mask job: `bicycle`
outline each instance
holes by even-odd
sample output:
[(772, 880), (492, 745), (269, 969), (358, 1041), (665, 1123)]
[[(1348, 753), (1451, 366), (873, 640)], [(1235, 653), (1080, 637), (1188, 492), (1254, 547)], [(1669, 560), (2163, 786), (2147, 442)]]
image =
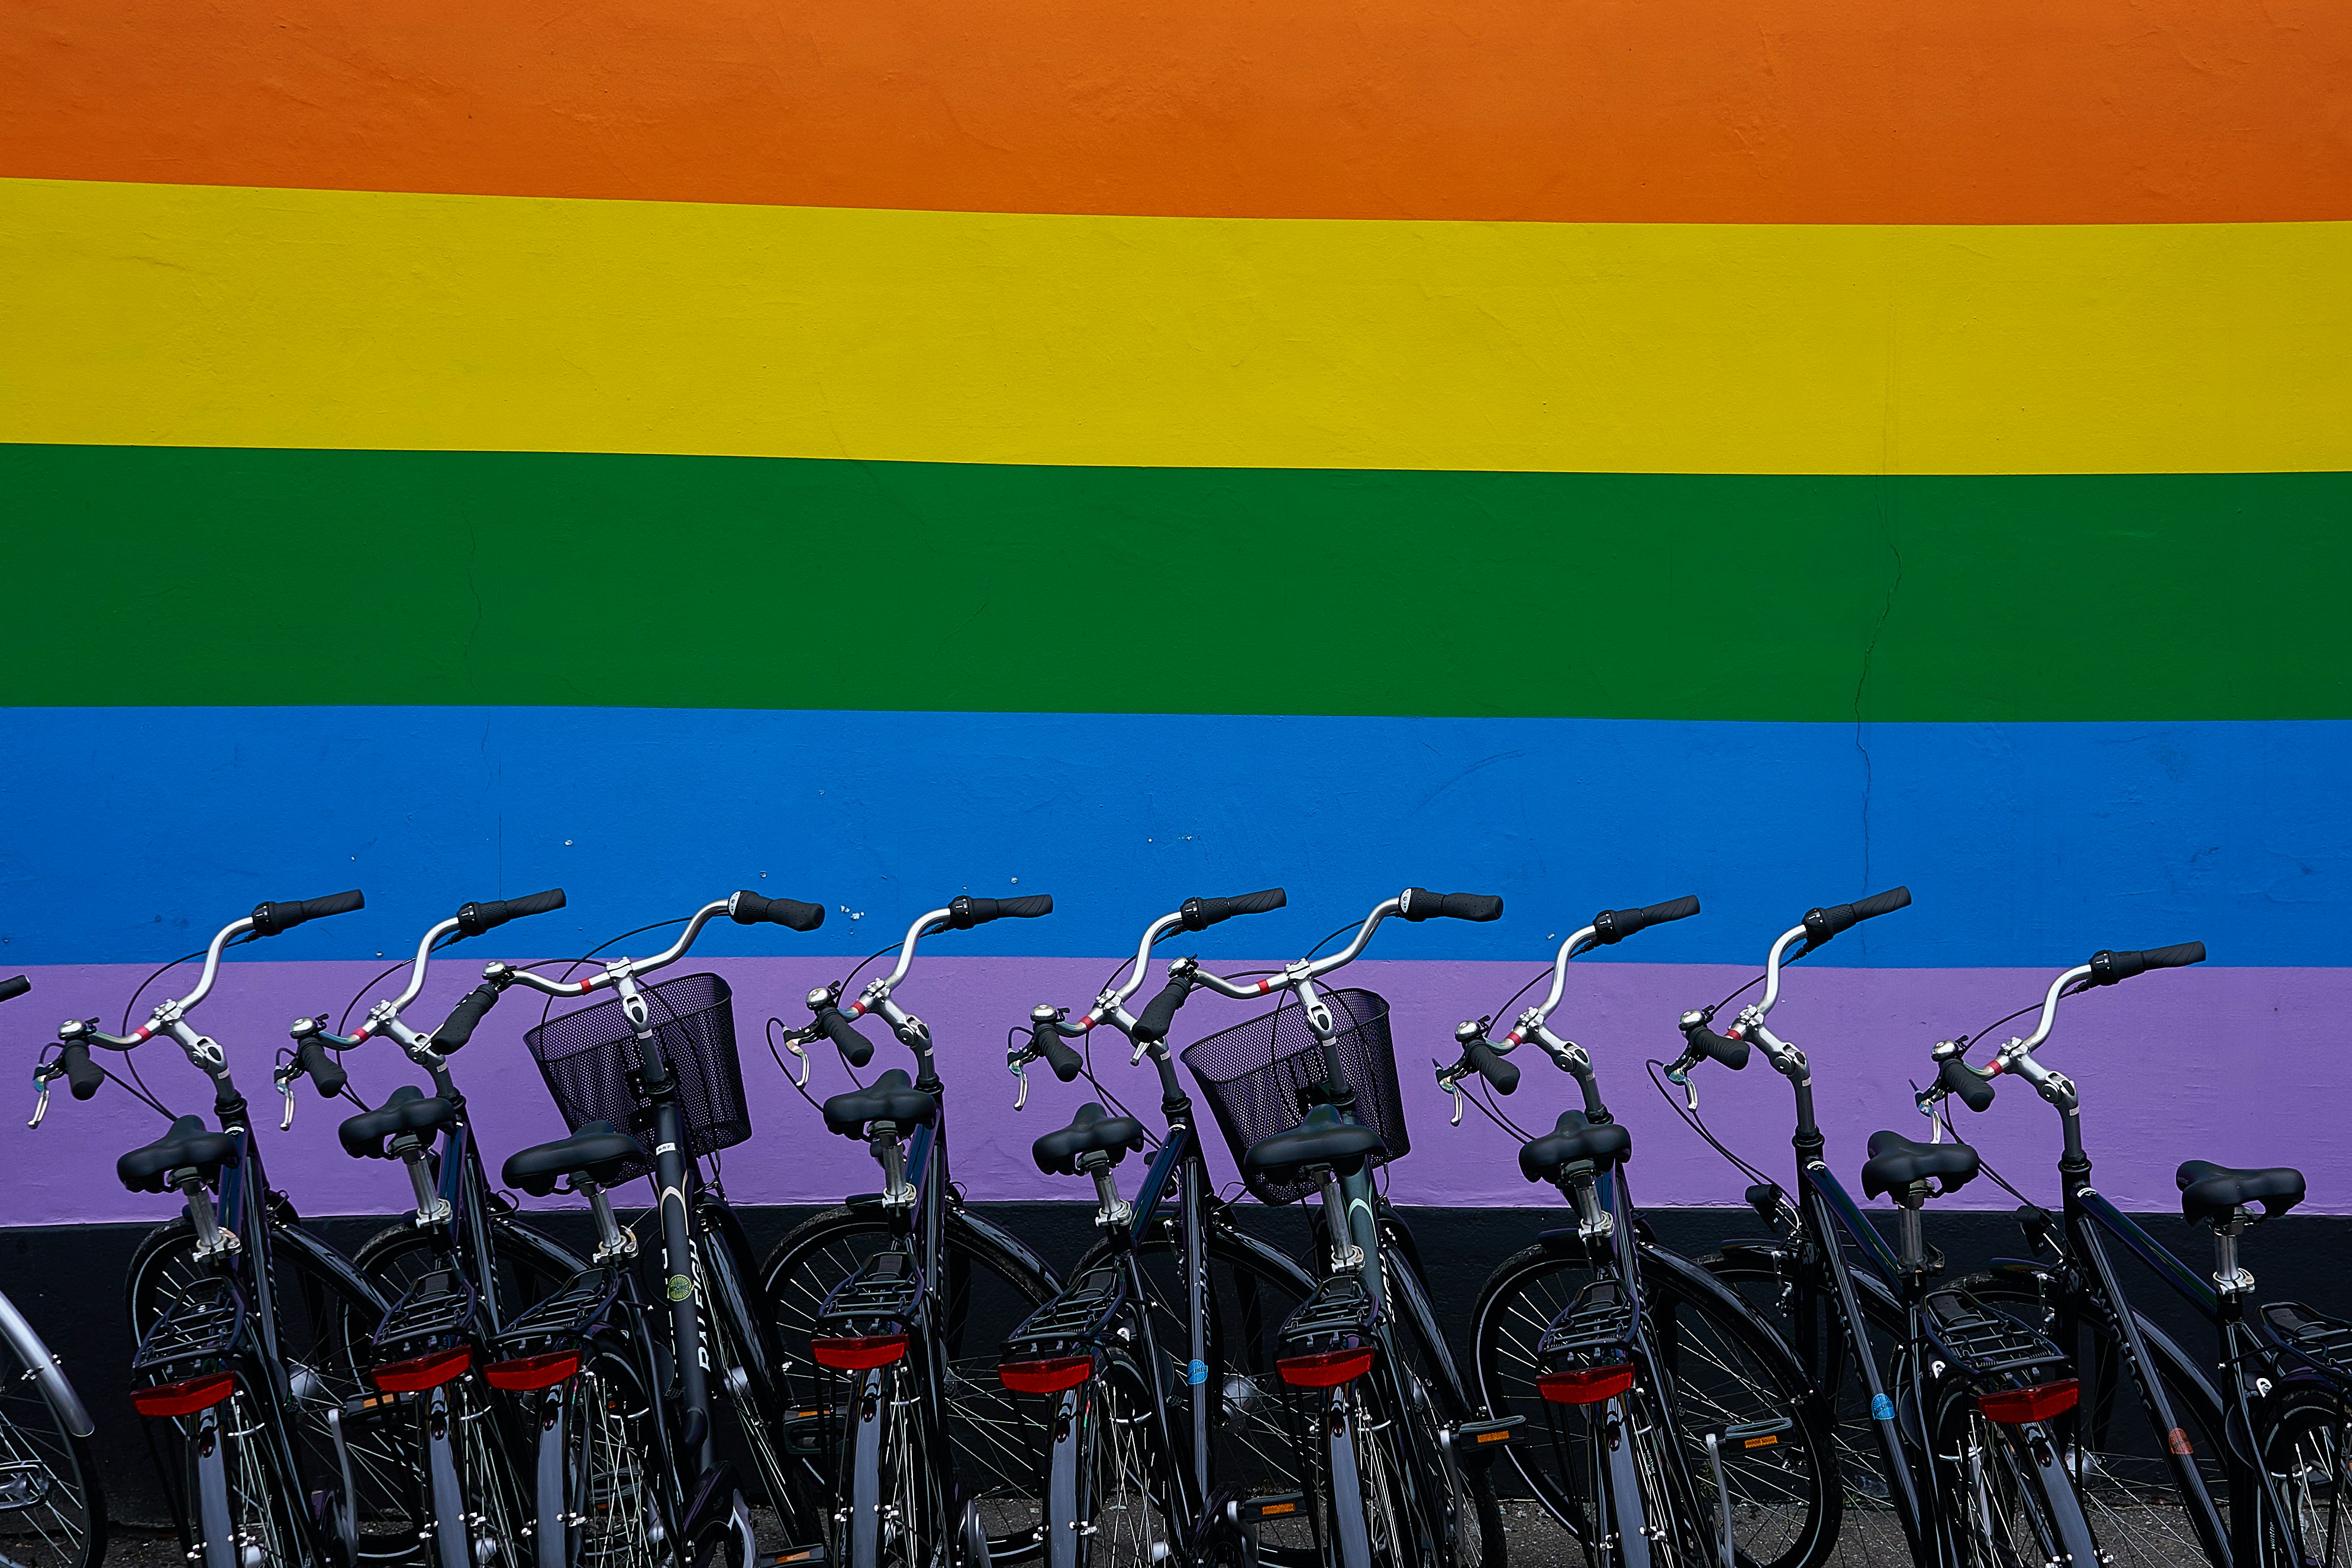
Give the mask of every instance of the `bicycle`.
[[(1473, 1103), (1519, 1140), (1522, 1175), (1558, 1187), (1576, 1216), (1573, 1227), (1549, 1230), (1493, 1270), (1471, 1319), (1476, 1388), (1489, 1411), (1521, 1416), (1548, 1440), (1512, 1443), (1506, 1451), (1528, 1488), (1597, 1564), (1801, 1568), (1822, 1561), (1838, 1533), (1843, 1499), (1827, 1410), (1791, 1352), (1745, 1303), (1698, 1266), (1664, 1249), (1647, 1236), (1626, 1180), (1633, 1139), (1607, 1106), (1590, 1052), (1549, 1027), (1565, 993), (1570, 962), (1651, 927), (1698, 914), (1696, 897), (1647, 907), (1602, 911), (1562, 942), (1551, 965), (1549, 994), (1520, 1014), (1499, 1044), (1488, 1039), (1489, 1017), (1463, 1022), (1454, 1034), (1461, 1058), (1435, 1074), (1454, 1100), (1454, 1121)], [(1531, 1043), (1577, 1082), (1582, 1107), (1561, 1111), (1551, 1131), (1534, 1136), (1462, 1088), (1474, 1076), (1507, 1097), (1521, 1080), (1509, 1054)]]
[(1177, 1077), (1166, 1037), (1175, 1009), (1164, 992), (1139, 1020), (1126, 1005), (1145, 983), (1152, 949), (1165, 937), (1285, 907), (1282, 889), (1227, 898), (1191, 900), (1147, 927), (1131, 967), (1121, 963), (1087, 1014), (1072, 1024), (1066, 1008), (1040, 1005), (1007, 1049), (1020, 1110), (1028, 1100), (1027, 1067), (1042, 1058), (1065, 1083), (1093, 1072), (1069, 1043), (1108, 1023), (1134, 1042), (1133, 1066), (1149, 1055), (1158, 1074), (1165, 1124), (1131, 1203), (1120, 1196), (1115, 1171), (1147, 1139), (1139, 1120), (1086, 1104), (1068, 1126), (1035, 1140), (1032, 1156), (1043, 1173), (1090, 1177), (1096, 1188), (1098, 1239), (1071, 1273), (1070, 1283), (1006, 1336), (997, 1380), (1028, 1403), (1046, 1437), (1039, 1491), (1046, 1500), (1039, 1533), (1048, 1568), (1150, 1563), (1164, 1554), (1182, 1563), (1244, 1561), (1302, 1563), (1316, 1560), (1296, 1449), (1260, 1390), (1276, 1380), (1276, 1331), (1314, 1291), (1315, 1279), (1286, 1255), (1242, 1230), (1210, 1183), (1195, 1107)]
[(1318, 1549), (1339, 1568), (1372, 1568), (1376, 1564), (1501, 1564), (1505, 1550), (1490, 1463), (1517, 1422), (1475, 1412), (1435, 1317), (1410, 1231), (1374, 1189), (1373, 1170), (1409, 1151), (1384, 1001), (1368, 991), (1320, 991), (1316, 982), (1357, 959), (1380, 924), (1393, 914), (1413, 923), (1442, 916), (1485, 922), (1501, 917), (1500, 897), (1410, 889), (1376, 906), (1341, 952), (1287, 963), (1275, 975), (1222, 977), (1182, 959), (1139, 1022), (1164, 1029), (1194, 988), (1244, 1000), (1285, 993), (1275, 1012), (1194, 1043), (1181, 1057), (1201, 1087), (1254, 1195), (1271, 1205), (1318, 1193), (1317, 1289), (1282, 1326), (1276, 1364), (1299, 1447), (1314, 1459), (1308, 1509)]
[[(2137, 1562), (2179, 1562), (2189, 1551), (2223, 1568), (2292, 1568), (2352, 1563), (2352, 1518), (2346, 1518), (2347, 1427), (2352, 1416), (2352, 1325), (2296, 1302), (2253, 1303), (2254, 1279), (2240, 1262), (2239, 1241), (2257, 1216), (2286, 1214), (2305, 1196), (2305, 1178), (2294, 1168), (2237, 1169), (2190, 1160), (2177, 1171), (2185, 1220), (2211, 1233), (2216, 1267), (2207, 1281), (2094, 1187), (2082, 1134), (2079, 1086), (2039, 1061), (2062, 999), (2157, 970), (2202, 963), (2201, 942), (2155, 950), (2099, 952), (2051, 982), (2032, 1034), (2010, 1039), (1983, 1068), (1967, 1063), (1968, 1037), (1936, 1045), (1937, 1079), (1916, 1100), (1943, 1134), (1952, 1097), (1979, 1112), (1992, 1104), (2000, 1078), (2021, 1077), (2060, 1115), (2062, 1215), (2029, 1205), (2019, 1211), (2037, 1258), (1997, 1262), (1990, 1273), (1967, 1282), (1982, 1298), (2001, 1301), (2081, 1353), (2088, 1388), (2058, 1426), (2080, 1486)], [(2146, 1265), (2215, 1331), (2215, 1358), (2202, 1365), (2132, 1304), (2112, 1248)]]
[[(107, 1531), (104, 1493), (89, 1445), (96, 1427), (59, 1362), (11, 1300), (0, 1292), (0, 1556), (26, 1568), (93, 1568), (104, 1553)], [(37, 1129), (45, 1116), (52, 1080), (68, 1075), (64, 1066), (51, 1058), (37, 1064), (34, 1076), (39, 1097), (28, 1127)], [(0, 1003), (24, 996), (33, 988), (24, 975), (0, 980)], [(103, 1080), (93, 1069), (69, 1083), (77, 1098), (89, 1099)]]
[[(638, 982), (682, 959), (712, 918), (814, 931), (824, 918), (822, 906), (743, 890), (700, 907), (671, 947), (647, 959), (613, 958), (583, 980), (551, 980), (527, 968), (494, 962), (468, 1000), (475, 1021), (515, 984), (562, 998), (611, 991), (613, 999), (544, 1021), (524, 1036), (572, 1135), (513, 1153), (501, 1166), (505, 1183), (536, 1197), (563, 1189), (588, 1198), (599, 1241), (584, 1269), (506, 1327), (485, 1380), (513, 1396), (535, 1440), (530, 1531), (540, 1568), (600, 1563), (708, 1563), (723, 1551), (741, 1568), (758, 1552), (748, 1505), (733, 1466), (717, 1454), (713, 1398), (725, 1399), (775, 1505), (789, 1522), (798, 1516), (795, 1489), (777, 1446), (785, 1416), (774, 1395), (781, 1375), (750, 1279), (748, 1250), (714, 1169), (706, 1176), (699, 1161), (750, 1136), (728, 988), (715, 974), (690, 974), (645, 987)], [(638, 1237), (615, 1219), (607, 1189), (648, 1174), (654, 1179), (665, 1321), (641, 1288)]]
[[(211, 938), (194, 989), (155, 1006), (147, 1023), (127, 1036), (107, 1035), (90, 1019), (61, 1025), (58, 1063), (80, 1099), (112, 1077), (89, 1058), (92, 1046), (127, 1053), (157, 1036), (168, 1036), (214, 1084), (216, 1132), (194, 1115), (177, 1117), (163, 1137), (119, 1159), (118, 1176), (132, 1193), (179, 1193), (187, 1213), (150, 1234), (134, 1254), (126, 1289), (136, 1347), (131, 1399), (156, 1458), (184, 1549), (206, 1568), (344, 1568), (363, 1557), (387, 1561), (408, 1554), (418, 1534), (404, 1500), (413, 1495), (413, 1472), (399, 1448), (347, 1433), (344, 1413), (375, 1393), (366, 1375), (385, 1303), (350, 1261), (302, 1228), (289, 1201), (269, 1185), (246, 1101), (218, 1043), (197, 1033), (186, 1018), (214, 990), (225, 948), (363, 907), (360, 892), (262, 904)], [(141, 1089), (130, 1089), (163, 1115), (173, 1113)]]
[(531, 1552), (530, 1495), (521, 1478), (530, 1449), (516, 1441), (494, 1388), (484, 1384), (480, 1369), (497, 1361), (499, 1340), (514, 1316), (586, 1267), (583, 1259), (515, 1219), (489, 1186), (463, 1096), (452, 1079), (448, 1058), (466, 1044), (497, 994), (479, 986), (431, 1034), (418, 1035), (400, 1016), (420, 995), (433, 952), (520, 918), (564, 907), (561, 889), (523, 898), (467, 903), (421, 938), (403, 992), (374, 1005), (353, 1036), (331, 1034), (322, 1016), (295, 1021), (293, 1056), (274, 1076), (286, 1102), (281, 1131), (295, 1121), (295, 1082), (307, 1076), (322, 1097), (345, 1092), (348, 1079), (339, 1055), (378, 1037), (390, 1039), (434, 1081), (430, 1096), (409, 1084), (340, 1124), (338, 1140), (351, 1158), (397, 1161), (404, 1168), (415, 1210), (362, 1246), (353, 1261), (392, 1304), (373, 1339), (378, 1363), (369, 1373), (378, 1394), (346, 1413), (347, 1427), (383, 1426), (403, 1434), (425, 1485), (415, 1506), (437, 1568), (477, 1568), (488, 1562), (517, 1563)]
[(894, 1000), (922, 937), (1007, 918), (1039, 918), (1053, 910), (1049, 894), (1002, 900), (959, 897), (908, 925), (894, 968), (844, 1007), (842, 985), (811, 993), (812, 1023), (794, 1036), (795, 1047), (828, 1037), (853, 1071), (870, 1062), (874, 1048), (854, 1020), (877, 1016), (915, 1056), (916, 1076), (889, 1068), (871, 1084), (827, 1099), (821, 1109), (829, 1131), (867, 1143), (884, 1176), (881, 1194), (807, 1223), (781, 1245), (766, 1270), (777, 1301), (794, 1304), (839, 1261), (849, 1262), (807, 1311), (778, 1325), (788, 1356), (803, 1350), (814, 1371), (803, 1384), (796, 1447), (833, 1461), (824, 1537), (795, 1554), (864, 1568), (988, 1563), (996, 1554), (1018, 1552), (1036, 1530), (1036, 1500), (1013, 1479), (1027, 1468), (1011, 1407), (988, 1399), (962, 1349), (973, 1332), (973, 1254), (985, 1248), (1024, 1311), (1050, 1294), (1057, 1283), (1027, 1249), (961, 1214), (951, 1200), (944, 1091), (928, 1027)]
[[(2074, 1399), (2077, 1388), (2062, 1351), (2039, 1331), (1955, 1286), (1929, 1284), (1941, 1261), (1927, 1254), (1922, 1212), (1928, 1198), (1956, 1192), (1979, 1173), (1980, 1160), (1966, 1144), (1916, 1142), (1887, 1131), (1873, 1134), (1861, 1178), (1864, 1194), (1895, 1203), (1899, 1240), (1892, 1250), (1827, 1164), (1814, 1112), (1812, 1071), (1805, 1054), (1775, 1035), (1766, 1020), (1780, 1000), (1782, 969), (1861, 921), (1908, 906), (1908, 889), (1899, 888), (1852, 904), (1812, 910), (1770, 946), (1762, 993), (1721, 1036), (1708, 1027), (1723, 1003), (1682, 1016), (1685, 1047), (1664, 1076), (1689, 1090), (1691, 1071), (1706, 1060), (1735, 1068), (1752, 1044), (1790, 1085), (1796, 1103), (1797, 1196), (1792, 1203), (1776, 1184), (1759, 1181), (1749, 1200), (1782, 1234), (1778, 1241), (1728, 1244), (1707, 1263), (1725, 1283), (1762, 1289), (1767, 1313), (1778, 1321), (1821, 1388), (1838, 1387), (1837, 1361), (1850, 1363), (1866, 1404), (1867, 1442), (1848, 1436), (1849, 1451), (1883, 1486), (1913, 1561), (1926, 1568), (2002, 1568), (2056, 1563), (2085, 1568), (2105, 1562), (2048, 1423)], [(1822, 1319), (1834, 1343), (1822, 1346)]]

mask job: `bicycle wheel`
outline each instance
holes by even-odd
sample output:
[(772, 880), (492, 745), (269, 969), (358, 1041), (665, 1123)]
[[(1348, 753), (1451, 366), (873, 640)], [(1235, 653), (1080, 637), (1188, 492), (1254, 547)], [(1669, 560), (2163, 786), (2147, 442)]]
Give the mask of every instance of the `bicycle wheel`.
[(1164, 1510), (1158, 1498), (1160, 1468), (1156, 1461), (1150, 1387), (1139, 1370), (1124, 1358), (1112, 1357), (1091, 1384), (1082, 1414), (1082, 1517), (1091, 1528), (1079, 1535), (1081, 1568), (1151, 1568), (1169, 1538)]
[[(1713, 1518), (1718, 1505), (1701, 1430), (1793, 1419), (1773, 1442), (1725, 1454), (1725, 1488), (1732, 1494), (1734, 1542), (1742, 1563), (1759, 1568), (1813, 1568), (1829, 1559), (1840, 1538), (1844, 1504), (1833, 1433), (1824, 1408), (1809, 1395), (1808, 1379), (1766, 1321), (1713, 1289), (1701, 1268), (1644, 1243), (1640, 1251), (1643, 1293), (1654, 1339), (1654, 1362), (1673, 1384), (1681, 1469), (1661, 1458), (1664, 1472), (1692, 1477), (1702, 1518)], [(1552, 1514), (1583, 1541), (1595, 1539), (1596, 1522), (1556, 1445), (1549, 1442), (1550, 1410), (1538, 1392), (1537, 1346), (1549, 1324), (1569, 1308), (1591, 1275), (1583, 1258), (1537, 1244), (1509, 1258), (1491, 1274), (1474, 1313), (1472, 1336), (1476, 1389), (1495, 1415), (1524, 1415), (1526, 1436), (1507, 1448), (1518, 1477)]]
[[(1209, 1362), (1221, 1370), (1221, 1396), (1214, 1407), (1211, 1461), (1219, 1489), (1241, 1498), (1311, 1490), (1314, 1463), (1302, 1458), (1286, 1411), (1276, 1367), (1282, 1327), (1312, 1290), (1311, 1279), (1286, 1259), (1220, 1227), (1210, 1230), (1204, 1249), (1209, 1268)], [(1190, 1330), (1177, 1219), (1171, 1213), (1148, 1229), (1139, 1253), (1153, 1336), (1161, 1352), (1160, 1386), (1180, 1393), (1189, 1385)], [(1313, 1520), (1303, 1512), (1257, 1525), (1260, 1557), (1279, 1568), (1321, 1562)], [(1181, 1397), (1171, 1402), (1171, 1425), (1181, 1446), (1192, 1442), (1189, 1409)], [(1072, 1270), (1075, 1278), (1110, 1260), (1113, 1248), (1100, 1243)]]
[[(2060, 1518), (2077, 1506), (2074, 1496), (2053, 1496), (2033, 1459), (2032, 1444), (2048, 1440), (2021, 1426), (1994, 1422), (1985, 1417), (1974, 1391), (1963, 1386), (1950, 1389), (1937, 1404), (1931, 1443), (1937, 1483), (1943, 1489), (1945, 1517), (1950, 1520), (1960, 1568), (2047, 1568), (2047, 1564), (2084, 1560), (2069, 1550)], [(2103, 1552), (2091, 1560), (2108, 1561)]]
[(0, 1337), (0, 1560), (25, 1568), (91, 1568), (104, 1552), (106, 1539), (104, 1500), (88, 1441), (68, 1430), (8, 1340)]
[(1429, 1371), (1419, 1363), (1427, 1351), (1412, 1342), (1415, 1335), (1399, 1335), (1398, 1352), (1405, 1363), (1395, 1369), (1394, 1382), (1409, 1415), (1402, 1427), (1408, 1440), (1398, 1445), (1400, 1454), (1408, 1453), (1422, 1477), (1421, 1493), (1433, 1561), (1449, 1568), (1505, 1568), (1507, 1552), (1499, 1505), (1495, 1493), (1491, 1463), (1465, 1468), (1454, 1446), (1441, 1439), (1445, 1419), (1435, 1405)]
[(2267, 1422), (2263, 1441), (2263, 1458), (2273, 1492), (2288, 1514), (2284, 1523), (2285, 1561), (2318, 1568), (2344, 1568), (2352, 1563), (2352, 1434), (2346, 1429), (2352, 1408), (2331, 1385), (2315, 1384), (2292, 1388), (2280, 1396)]
[[(2083, 1390), (2077, 1410), (2052, 1424), (2070, 1447), (2069, 1466), (2087, 1515), (2117, 1568), (2165, 1568), (2202, 1560), (2204, 1553), (2166, 1456), (2167, 1446), (2147, 1416), (2142, 1392), (2110, 1318), (2084, 1300), (2077, 1343), (2059, 1346), (2071, 1356)], [(2141, 1316), (2137, 1324), (2185, 1443), (2226, 1527), (2231, 1501), (2220, 1402), (2201, 1373), (2160, 1330)], [(2057, 1340), (2061, 1315), (2049, 1276), (2005, 1271), (1971, 1277), (1960, 1285), (1980, 1301), (2002, 1309)]]
[(662, 1568), (670, 1563), (675, 1510), (658, 1457), (657, 1414), (644, 1374), (633, 1357), (607, 1344), (589, 1354), (569, 1387), (562, 1470), (567, 1491), (568, 1561), (578, 1568)]
[[(955, 1468), (965, 1498), (976, 1502), (994, 1555), (1005, 1556), (1032, 1549), (1042, 1518), (1034, 1483), (1042, 1459), (1014, 1404), (996, 1380), (997, 1353), (1006, 1334), (1052, 1293), (1049, 1282), (950, 1210), (946, 1226), (945, 1334), (950, 1360), (944, 1373)], [(761, 1270), (762, 1285), (774, 1326), (783, 1396), (793, 1409), (813, 1409), (824, 1395), (808, 1349), (817, 1313), (831, 1290), (876, 1252), (897, 1244), (887, 1220), (877, 1208), (841, 1206), (820, 1213), (799, 1226), (772, 1250)], [(829, 1496), (835, 1479), (824, 1458), (800, 1460), (816, 1496)]]
[[(305, 1470), (314, 1485), (340, 1473), (327, 1414), (374, 1392), (366, 1372), (373, 1363), (372, 1339), (383, 1308), (311, 1250), (324, 1246), (304, 1233), (274, 1225), (272, 1248), (280, 1346), (294, 1402), (290, 1412)], [(388, 1563), (408, 1555), (418, 1543), (416, 1508), (423, 1483), (397, 1423), (354, 1425), (345, 1434), (357, 1496), (352, 1500), (362, 1563)], [(192, 1224), (184, 1215), (152, 1231), (135, 1252), (125, 1281), (133, 1339), (138, 1341), (168, 1305), (207, 1272), (194, 1259)]]

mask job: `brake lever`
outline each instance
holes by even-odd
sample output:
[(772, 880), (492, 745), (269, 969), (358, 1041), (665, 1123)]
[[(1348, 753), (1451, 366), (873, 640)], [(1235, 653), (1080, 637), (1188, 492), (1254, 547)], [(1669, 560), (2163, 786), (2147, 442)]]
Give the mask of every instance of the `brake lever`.
[(293, 1084), (302, 1074), (299, 1059), (275, 1070), (273, 1076), (274, 1084), (284, 1098), (285, 1105), (280, 1125), (280, 1131), (289, 1131), (295, 1119), (297, 1100)]
[(1700, 1058), (1697, 1053), (1687, 1050), (1665, 1069), (1665, 1079), (1684, 1089), (1688, 1112), (1696, 1115), (1699, 1108), (1699, 1096), (1696, 1083), (1691, 1077), (1691, 1069)]
[(1024, 1109), (1029, 1091), (1029, 1084), (1025, 1069), (1025, 1060), (1016, 1058), (1007, 1064), (1018, 1082), (1018, 1090), (1013, 1109), (1018, 1112)]
[(49, 1066), (46, 1064), (36, 1069), (34, 1076), (38, 1093), (35, 1112), (26, 1124), (28, 1129), (36, 1130), (41, 1125), (48, 1108), (52, 1080), (58, 1073), (49, 1070)]
[(785, 1047), (798, 1061), (799, 1070), (793, 1080), (795, 1089), (804, 1089), (812, 1068), (812, 1061), (804, 1047), (803, 1031), (789, 1029), (784, 1037)]

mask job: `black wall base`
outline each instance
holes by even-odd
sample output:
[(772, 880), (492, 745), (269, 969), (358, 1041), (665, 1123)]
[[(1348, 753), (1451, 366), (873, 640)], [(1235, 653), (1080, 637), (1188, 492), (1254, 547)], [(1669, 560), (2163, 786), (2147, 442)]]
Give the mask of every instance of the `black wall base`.
[[(62, 1360), (99, 1425), (95, 1447), (115, 1519), (135, 1526), (165, 1523), (163, 1500), (128, 1398), (131, 1345), (122, 1296), (124, 1274), (146, 1226), (19, 1227), (0, 1233), (0, 1284)], [(1466, 1323), (1488, 1270), (1543, 1230), (1567, 1223), (1561, 1207), (1406, 1209), (1441, 1316), (1450, 1326)], [(2248, 1238), (2244, 1254), (2264, 1300), (2299, 1299), (2336, 1315), (2352, 1315), (2352, 1216), (2291, 1216), (2260, 1226)], [(1059, 1268), (1076, 1259), (1093, 1238), (1090, 1205), (1042, 1202), (979, 1205)], [(1991, 1258), (2025, 1250), (2015, 1222), (2007, 1213), (1931, 1213), (1927, 1231), (1955, 1276), (1977, 1269)], [(1644, 1213), (1661, 1245), (1689, 1256), (1704, 1255), (1726, 1237), (1765, 1235), (1760, 1220), (1746, 1209), (1652, 1209)], [(2203, 1349), (2209, 1335), (2153, 1278), (2128, 1281), (2140, 1305), (2193, 1351)], [(1244, 1205), (1239, 1211), (1249, 1228), (1297, 1253), (1307, 1235), (1302, 1212)], [(761, 1256), (815, 1207), (777, 1206), (741, 1210), (756, 1251)], [(2207, 1247), (2175, 1213), (2146, 1221), (2151, 1232), (2204, 1273)], [(392, 1221), (375, 1216), (310, 1221), (331, 1244), (350, 1251)], [(585, 1215), (566, 1213), (536, 1219), (570, 1244), (592, 1245)]]

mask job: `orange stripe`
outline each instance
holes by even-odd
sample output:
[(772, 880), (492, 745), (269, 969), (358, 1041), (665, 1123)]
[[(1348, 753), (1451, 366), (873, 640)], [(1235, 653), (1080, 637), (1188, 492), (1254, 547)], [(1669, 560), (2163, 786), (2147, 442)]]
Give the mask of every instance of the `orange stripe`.
[(18, 0), (0, 27), (0, 174), (102, 180), (1024, 212), (1673, 222), (2124, 223), (2352, 218), (2352, 6), (2340, 0), (396, 0), (189, 5), (184, 0)]

